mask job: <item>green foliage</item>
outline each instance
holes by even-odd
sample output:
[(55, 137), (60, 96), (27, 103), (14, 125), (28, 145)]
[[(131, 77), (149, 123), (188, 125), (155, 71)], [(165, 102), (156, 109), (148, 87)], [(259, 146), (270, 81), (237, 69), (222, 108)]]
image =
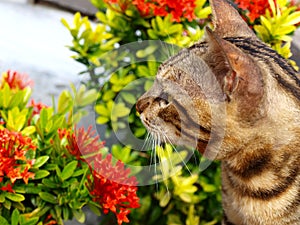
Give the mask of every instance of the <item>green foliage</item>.
[[(300, 11), (296, 11), (297, 8), (288, 6), (289, 2), (286, 0), (276, 1), (277, 5), (273, 0), (269, 0), (271, 11), (267, 10), (265, 15), (260, 15), (260, 24), (255, 25), (254, 29), (256, 32), (258, 37), (263, 41), (268, 44), (281, 55), (285, 58), (289, 58), (292, 55), (290, 50), (292, 38), (291, 35), (296, 30), (297, 26), (300, 22)], [(293, 61), (292, 63), (294, 66), (295, 64)]]
[[(72, 128), (74, 122), (73, 118), (78, 121), (86, 113), (84, 108), (96, 100), (97, 96), (94, 89), (87, 91), (83, 84), (79, 89), (78, 94), (73, 86), (73, 93), (66, 91), (62, 92), (59, 98), (57, 106), (53, 107), (49, 107), (43, 106), (38, 113), (35, 108), (28, 103), (31, 91), (30, 86), (23, 89), (14, 88), (10, 88), (7, 82), (2, 82), (2, 88), (0, 88), (0, 105), (1, 119), (2, 123), (0, 129), (6, 129), (15, 132), (19, 132), (26, 137), (30, 138), (36, 147), (36, 150), (26, 152), (26, 159), (31, 161), (32, 165), (28, 168), (28, 172), (34, 175), (26, 182), (19, 178), (13, 182), (1, 173), (0, 196), (0, 224), (23, 225), (37, 225), (47, 224), (47, 220), (54, 220), (59, 224), (63, 224), (63, 220), (68, 220), (74, 217), (82, 223), (85, 219), (84, 214), (81, 209), (85, 205), (94, 205), (94, 208), (101, 207), (94, 203), (85, 184), (87, 180), (87, 174), (90, 172), (89, 167), (86, 163), (79, 163), (75, 156), (71, 155), (66, 148), (64, 141), (59, 137), (58, 130)], [(18, 145), (20, 149), (26, 147), (26, 145)], [(21, 170), (25, 170), (22, 166), (23, 164), (18, 164)], [(11, 140), (12, 145), (15, 140)], [(8, 190), (10, 186), (13, 190)]]

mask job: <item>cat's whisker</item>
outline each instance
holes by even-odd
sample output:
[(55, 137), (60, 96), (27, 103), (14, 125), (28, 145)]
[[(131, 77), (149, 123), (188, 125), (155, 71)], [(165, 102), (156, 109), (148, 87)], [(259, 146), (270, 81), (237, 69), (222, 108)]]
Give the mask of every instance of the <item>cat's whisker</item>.
[(146, 138), (141, 149), (141, 151), (147, 150), (149, 146), (149, 141), (151, 134), (147, 132)]
[(184, 166), (191, 175), (192, 175), (192, 173), (188, 167), (187, 163), (185, 161), (182, 157), (180, 153), (177, 149), (176, 147), (169, 138), (168, 136), (164, 135), (164, 137), (165, 137), (167, 141), (178, 155), (179, 156), (181, 160), (184, 165)]

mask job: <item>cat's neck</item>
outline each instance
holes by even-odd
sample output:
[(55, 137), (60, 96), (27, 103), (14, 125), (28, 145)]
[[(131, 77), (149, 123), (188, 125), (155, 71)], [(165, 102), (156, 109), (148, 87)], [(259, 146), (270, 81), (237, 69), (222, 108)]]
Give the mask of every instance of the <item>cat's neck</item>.
[[(252, 144), (246, 146), (239, 152), (228, 159), (223, 161), (223, 168), (225, 176), (228, 176), (229, 181), (237, 185), (241, 192), (248, 194), (253, 197), (258, 198), (269, 198), (286, 190), (283, 190), (290, 185), (290, 183), (296, 180), (297, 174), (299, 174), (300, 148), (300, 141), (292, 137), (284, 143), (272, 140), (268, 143), (253, 140)], [(294, 131), (298, 134), (293, 136), (295, 137), (299, 136), (300, 131)], [(247, 193), (247, 190), (251, 190), (251, 192)]]

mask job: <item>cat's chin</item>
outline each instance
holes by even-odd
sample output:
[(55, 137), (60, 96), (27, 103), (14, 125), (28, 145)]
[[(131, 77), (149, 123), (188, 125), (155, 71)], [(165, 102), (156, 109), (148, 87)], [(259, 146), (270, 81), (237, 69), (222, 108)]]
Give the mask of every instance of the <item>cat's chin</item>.
[(207, 145), (208, 145), (208, 142), (204, 141), (198, 141), (197, 146), (196, 150), (197, 149), (202, 155), (205, 153)]

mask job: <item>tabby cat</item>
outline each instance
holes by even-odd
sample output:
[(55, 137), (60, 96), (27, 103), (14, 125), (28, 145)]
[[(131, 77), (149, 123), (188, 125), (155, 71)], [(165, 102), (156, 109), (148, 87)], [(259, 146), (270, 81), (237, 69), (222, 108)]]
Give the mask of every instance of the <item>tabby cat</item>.
[(279, 225), (300, 224), (300, 81), (299, 76), (293, 68), (281, 57), (277, 53), (260, 41), (239, 15), (237, 11), (225, 0), (210, 0), (213, 16), (214, 31), (207, 28), (204, 40), (195, 44), (189, 48), (183, 50), (163, 63), (159, 68), (153, 87), (138, 100), (136, 107), (145, 126), (152, 135), (160, 140), (181, 145), (192, 145), (207, 157), (222, 161), (222, 188), (224, 215), (222, 224), (249, 225)]

